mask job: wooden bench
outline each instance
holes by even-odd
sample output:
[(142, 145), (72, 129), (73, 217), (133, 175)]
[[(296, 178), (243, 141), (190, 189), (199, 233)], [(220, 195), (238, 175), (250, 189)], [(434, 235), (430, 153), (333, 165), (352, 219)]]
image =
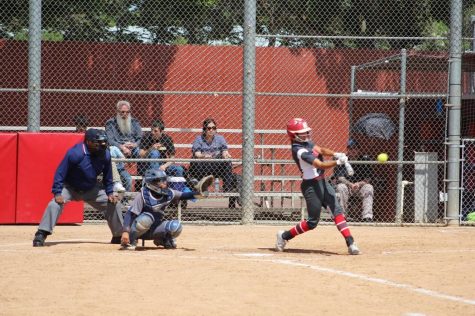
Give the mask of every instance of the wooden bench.
[[(295, 164), (290, 160), (283, 160), (276, 159), (276, 151), (281, 150), (290, 151), (290, 144), (277, 143), (269, 144), (266, 136), (275, 135), (279, 135), (279, 138), (286, 134), (286, 130), (254, 129), (255, 139), (255, 143), (254, 148), (261, 152), (255, 156), (255, 163), (259, 165), (257, 172), (254, 177), (254, 181), (258, 183), (259, 191), (255, 191), (254, 196), (260, 199), (260, 206), (264, 207), (268, 205), (270, 207), (274, 207), (274, 199), (281, 199), (280, 207), (283, 207), (285, 199), (290, 199), (293, 207), (295, 199), (301, 199), (302, 196), (297, 187), (294, 191), (294, 183), (300, 180), (300, 176), (286, 175), (285, 166)], [(202, 128), (180, 128), (168, 127), (164, 130), (172, 136), (179, 134), (188, 133), (194, 136), (198, 135), (202, 132)], [(60, 132), (74, 132), (75, 126), (41, 126), (39, 131)], [(242, 129), (223, 129), (219, 128), (218, 133), (223, 135), (227, 139), (226, 134), (242, 134)], [(220, 192), (210, 194), (215, 198), (226, 198), (232, 196), (238, 196), (239, 194), (235, 192)], [(27, 126), (2, 126), (0, 130), (17, 131), (27, 131)], [(192, 143), (178, 143), (174, 144), (177, 149), (190, 149), (190, 155)], [(231, 150), (237, 150), (242, 149), (242, 145), (229, 143), (228, 146)], [(239, 167), (243, 162), (239, 159), (231, 159), (232, 163), (235, 168)], [(189, 163), (191, 159), (177, 159), (172, 160), (179, 163)], [(141, 180), (143, 176), (136, 174), (132, 174), (132, 179), (137, 180)], [(137, 159), (114, 159), (114, 161), (126, 161), (133, 162)], [(286, 183), (290, 183), (290, 190), (285, 190)], [(142, 131), (150, 131), (150, 128), (143, 128)], [(99, 129), (104, 129), (104, 127), (92, 127)], [(268, 155), (271, 159), (263, 159)], [(279, 192), (275, 189), (280, 185)], [(278, 173), (277, 167), (281, 167)], [(127, 194), (131, 196), (134, 194)]]
[[(273, 135), (287, 135), (286, 130), (272, 130), (258, 129), (253, 132), (256, 134), (254, 148), (261, 152), (255, 156), (255, 163), (259, 165), (259, 170), (257, 170), (254, 181), (259, 183), (258, 186), (261, 192), (256, 194), (256, 196), (262, 197), (261, 205), (265, 204), (265, 198), (270, 197), (270, 206), (274, 206), (274, 199), (281, 198), (281, 206), (284, 204), (283, 199), (295, 199), (294, 187), (294, 183), (300, 180), (300, 176), (290, 176), (286, 174), (285, 165), (295, 165), (292, 160), (275, 159), (277, 150), (285, 150), (290, 152), (290, 144), (270, 144), (266, 143), (266, 136)], [(175, 139), (177, 135), (185, 133), (195, 136), (203, 132), (201, 128), (181, 128), (167, 127), (164, 131)], [(242, 129), (220, 129), (217, 131), (227, 139), (226, 134), (242, 134)], [(174, 142), (175, 149), (190, 149), (190, 156), (191, 154), (192, 143), (186, 143)], [(192, 161), (190, 158), (177, 158), (172, 160), (177, 163), (186, 164)], [(237, 144), (227, 143), (230, 150), (242, 149), (242, 144)], [(242, 163), (242, 159), (231, 159), (234, 168), (238, 168)], [(222, 197), (238, 196), (237, 193), (221, 193), (217, 194)], [(280, 195), (272, 194), (266, 196), (265, 193), (274, 192), (277, 186), (282, 193)], [(290, 192), (284, 190), (285, 184), (291, 182)], [(140, 175), (134, 174), (131, 179), (138, 180), (143, 179)], [(118, 161), (148, 161), (137, 159), (127, 159), (125, 160), (115, 160)], [(157, 161), (172, 161), (169, 159), (160, 159)], [(143, 131), (149, 131), (151, 128), (143, 128)], [(267, 155), (271, 159), (264, 159)], [(201, 161), (198, 159), (193, 159), (193, 161)], [(277, 171), (278, 167), (280, 167), (280, 172)]]

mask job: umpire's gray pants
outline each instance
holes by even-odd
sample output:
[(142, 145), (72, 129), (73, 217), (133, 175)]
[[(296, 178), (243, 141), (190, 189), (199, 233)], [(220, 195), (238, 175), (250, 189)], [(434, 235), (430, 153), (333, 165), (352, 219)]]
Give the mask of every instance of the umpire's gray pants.
[(102, 186), (98, 183), (95, 187), (88, 191), (77, 191), (69, 186), (65, 185), (62, 191), (62, 194), (65, 204), (57, 204), (54, 198), (50, 201), (44, 213), (38, 229), (52, 233), (55, 226), (63, 210), (66, 203), (70, 201), (85, 201), (98, 210), (103, 212), (113, 236), (117, 237), (121, 236), (122, 232), (123, 217), (122, 212), (122, 204), (119, 202), (115, 204), (108, 202), (108, 198)]

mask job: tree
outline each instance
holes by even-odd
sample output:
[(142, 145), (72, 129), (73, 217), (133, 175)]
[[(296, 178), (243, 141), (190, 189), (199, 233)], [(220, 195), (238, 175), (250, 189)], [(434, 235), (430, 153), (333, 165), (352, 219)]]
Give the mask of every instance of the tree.
[[(438, 44), (431, 45), (416, 37), (445, 35), (446, 27), (450, 25), (450, 0), (395, 0), (391, 1), (381, 0), (257, 0), (257, 33), (271, 35), (264, 43), (271, 46), (308, 47), (360, 47), (393, 49), (417, 47), (427, 49), (448, 49)], [(145, 42), (161, 44), (236, 45), (242, 44), (243, 34), (244, 1), (226, 0), (177, 0), (172, 2), (163, 0), (66, 0), (62, 1), (43, 0), (43, 29), (44, 39), (50, 40), (116, 42)], [(28, 1), (24, 0), (12, 1), (0, 0), (0, 38), (26, 39), (28, 24)], [(473, 12), (475, 0), (466, 0), (464, 4), (464, 12)], [(370, 37), (357, 39), (341, 38), (313, 38), (307, 36), (337, 36)], [(412, 39), (384, 40), (371, 37), (409, 37)]]

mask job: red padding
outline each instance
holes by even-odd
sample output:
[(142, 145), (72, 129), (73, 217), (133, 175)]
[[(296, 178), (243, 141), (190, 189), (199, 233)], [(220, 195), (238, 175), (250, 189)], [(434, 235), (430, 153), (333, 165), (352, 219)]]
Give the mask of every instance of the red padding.
[(16, 189), (17, 181), (16, 183), (17, 161), (17, 133), (0, 133), (0, 164), (1, 168), (0, 187), (0, 201), (2, 201), (0, 209), (0, 224), (11, 224), (15, 223), (16, 195)]
[[(18, 164), (16, 218), (16, 223), (39, 223), (46, 207), (53, 196), (51, 192), (54, 175), (57, 167), (63, 158), (67, 150), (75, 144), (81, 142), (84, 138), (84, 134), (64, 133), (19, 133), (18, 138)], [(82, 223), (84, 202), (70, 202), (66, 206), (62, 214), (59, 219), (58, 223)]]

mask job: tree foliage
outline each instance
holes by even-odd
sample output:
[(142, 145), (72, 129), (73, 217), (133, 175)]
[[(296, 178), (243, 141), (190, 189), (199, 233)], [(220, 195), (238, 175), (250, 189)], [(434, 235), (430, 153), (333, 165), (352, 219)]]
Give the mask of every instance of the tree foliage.
[[(446, 36), (450, 25), (450, 0), (262, 0), (257, 0), (257, 34), (266, 35), (257, 45), (301, 47), (370, 47), (391, 49), (405, 47), (423, 47), (427, 49), (447, 49), (447, 43), (443, 41), (429, 45), (421, 37)], [(42, 15), (43, 38), (47, 40), (113, 42), (140, 42), (164, 44), (236, 45), (242, 44), (243, 34), (244, 5), (242, 1), (228, 0), (177, 0), (173, 1), (143, 0), (43, 0)], [(28, 21), (28, 0), (0, 0), (0, 38), (27, 39)], [(475, 11), (475, 0), (466, 0), (464, 4), (464, 24), (471, 19), (467, 16)], [(385, 39), (381, 37), (408, 37), (408, 39)], [(470, 26), (464, 29), (466, 36), (471, 36)]]

